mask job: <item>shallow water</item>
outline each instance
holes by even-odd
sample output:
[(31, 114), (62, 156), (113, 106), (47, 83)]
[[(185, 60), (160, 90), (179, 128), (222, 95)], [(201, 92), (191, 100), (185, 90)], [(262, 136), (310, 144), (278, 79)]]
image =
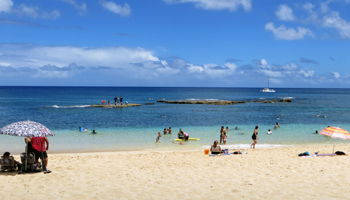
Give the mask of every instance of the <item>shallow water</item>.
[[(348, 123), (350, 119), (350, 104), (347, 100), (350, 96), (350, 89), (276, 89), (276, 93), (260, 93), (260, 88), (165, 88), (121, 87), (0, 87), (0, 127), (17, 121), (30, 120), (42, 123), (55, 133), (55, 137), (50, 137), (50, 152), (104, 151), (127, 150), (160, 150), (183, 149), (199, 149), (208, 148), (215, 140), (219, 140), (219, 130), (221, 126), (230, 126), (226, 148), (247, 148), (251, 142), (251, 136), (255, 126), (259, 125), (259, 138), (257, 147), (275, 147), (287, 145), (322, 144), (333, 144), (334, 139), (314, 134), (315, 130), (319, 131), (328, 126), (338, 126), (345, 129), (350, 130)], [(248, 103), (235, 105), (173, 104), (157, 103), (155, 99), (179, 100), (184, 99), (211, 99), (247, 101)], [(0, 135), (0, 151), (22, 152), (24, 148), (23, 138), (4, 135)], [(116, 108), (89, 108), (84, 105), (100, 104), (101, 100), (113, 101), (114, 96), (124, 96), (125, 102), (142, 104), (138, 107)], [(172, 143), (180, 127), (192, 137), (201, 139), (198, 141), (190, 141), (180, 145)], [(253, 103), (248, 101), (262, 99), (277, 99), (292, 97), (292, 103)], [(173, 135), (163, 135), (160, 145), (155, 143), (157, 133), (170, 126), (173, 130)], [(78, 132), (78, 126), (88, 128), (87, 132)], [(281, 124), (281, 128), (273, 130), (276, 120)], [(272, 135), (265, 134), (269, 128), (273, 131)], [(337, 139), (337, 144), (348, 142)], [(96, 135), (90, 134), (93, 129), (97, 131)], [(154, 103), (154, 105), (144, 105), (144, 103)], [(238, 130), (233, 129), (237, 126)]]

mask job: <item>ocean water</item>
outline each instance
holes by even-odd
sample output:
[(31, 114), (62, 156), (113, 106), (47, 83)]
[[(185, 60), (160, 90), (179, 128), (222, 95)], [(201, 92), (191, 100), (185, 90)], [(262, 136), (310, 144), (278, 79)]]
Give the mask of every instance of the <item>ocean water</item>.
[[(219, 131), (221, 126), (230, 127), (228, 134), (227, 143), (223, 148), (248, 148), (252, 142), (251, 137), (255, 126), (259, 125), (259, 139), (256, 148), (304, 145), (326, 145), (333, 144), (334, 139), (314, 134), (316, 130), (320, 131), (327, 126), (337, 126), (350, 131), (350, 89), (302, 89), (280, 88), (276, 89), (276, 93), (263, 93), (259, 92), (261, 88), (187, 88), (165, 87), (0, 87), (0, 126), (2, 127), (14, 122), (27, 120), (36, 121), (43, 124), (57, 135), (50, 137), (50, 152), (77, 152), (100, 151), (197, 149), (208, 148), (215, 140), (219, 140)], [(168, 104), (155, 102), (158, 99), (176, 100), (189, 99), (212, 99), (248, 101), (244, 104), (228, 105), (185, 104)], [(4, 135), (0, 135), (0, 152), (9, 151), (16, 153), (24, 152), (24, 138)], [(124, 100), (133, 103), (142, 104), (138, 107), (116, 108), (90, 108), (85, 105), (101, 104), (101, 100), (113, 101), (115, 96), (123, 96)], [(173, 142), (176, 137), (180, 127), (193, 138), (200, 138), (200, 141), (188, 141), (181, 145)], [(254, 103), (249, 101), (260, 99), (280, 99), (283, 98), (292, 98), (292, 103)], [(155, 143), (157, 133), (168, 127), (172, 127), (173, 135), (163, 135), (160, 143)], [(85, 132), (79, 132), (77, 128), (81, 126), (89, 130)], [(282, 127), (273, 130), (274, 124), (278, 121)], [(337, 139), (337, 144), (346, 144), (349, 142)], [(266, 135), (268, 129), (272, 129), (273, 135)], [(93, 129), (97, 131), (96, 135), (90, 133)], [(145, 105), (145, 103), (154, 103), (154, 105)], [(238, 130), (233, 129), (238, 126)]]

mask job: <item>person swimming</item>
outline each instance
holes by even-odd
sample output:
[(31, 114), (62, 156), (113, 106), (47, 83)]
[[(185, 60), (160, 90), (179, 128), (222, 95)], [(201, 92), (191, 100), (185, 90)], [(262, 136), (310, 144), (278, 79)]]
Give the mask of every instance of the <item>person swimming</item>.
[(84, 127), (79, 127), (79, 131), (84, 132), (82, 131), (87, 131), (87, 129), (82, 128)]
[(97, 131), (96, 133), (94, 129), (92, 132), (93, 134), (97, 134)]

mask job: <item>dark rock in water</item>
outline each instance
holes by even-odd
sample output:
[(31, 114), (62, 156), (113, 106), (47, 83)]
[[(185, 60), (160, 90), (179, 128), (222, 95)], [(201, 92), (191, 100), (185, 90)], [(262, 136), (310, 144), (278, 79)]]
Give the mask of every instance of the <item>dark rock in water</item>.
[(248, 103), (244, 101), (235, 101), (217, 100), (158, 100), (157, 102), (163, 103), (176, 104), (205, 104), (222, 105), (231, 105), (241, 103)]
[(154, 105), (154, 103), (144, 103), (144, 105)]
[(258, 99), (260, 100), (254, 100), (250, 102), (257, 102), (266, 103), (270, 103), (285, 102), (289, 102), (287, 103), (292, 102), (292, 99), (280, 99), (279, 101), (275, 99), (269, 100), (264, 99), (262, 100)]
[(276, 103), (279, 102), (275, 99), (271, 100), (265, 100), (267, 99), (262, 100), (258, 99), (260, 100), (254, 100), (250, 102), (255, 102), (268, 103)]
[(293, 101), (291, 100), (293, 99), (288, 98), (290, 99), (282, 99), (278, 102), (288, 102), (288, 103)]

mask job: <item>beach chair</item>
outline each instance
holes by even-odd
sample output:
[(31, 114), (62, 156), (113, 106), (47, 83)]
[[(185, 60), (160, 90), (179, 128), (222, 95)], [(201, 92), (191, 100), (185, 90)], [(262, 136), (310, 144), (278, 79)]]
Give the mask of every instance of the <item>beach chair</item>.
[(22, 153), (21, 156), (22, 168), (22, 172), (34, 172), (38, 171), (41, 167), (41, 162), (35, 163), (35, 154), (32, 152), (29, 153)]
[(3, 172), (7, 170), (8, 171), (16, 171), (17, 167), (15, 160), (14, 159), (12, 155), (11, 157), (9, 152), (5, 152), (3, 156), (1, 156), (0, 164), (1, 166), (1, 171)]

